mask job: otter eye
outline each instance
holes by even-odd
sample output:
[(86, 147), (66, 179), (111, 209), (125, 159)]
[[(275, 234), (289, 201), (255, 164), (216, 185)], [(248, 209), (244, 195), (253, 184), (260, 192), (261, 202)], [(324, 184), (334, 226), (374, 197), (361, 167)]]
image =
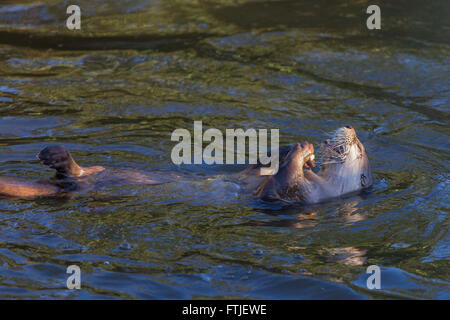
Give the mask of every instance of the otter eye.
[(352, 126), (348, 125), (344, 126), (348, 129), (352, 129)]

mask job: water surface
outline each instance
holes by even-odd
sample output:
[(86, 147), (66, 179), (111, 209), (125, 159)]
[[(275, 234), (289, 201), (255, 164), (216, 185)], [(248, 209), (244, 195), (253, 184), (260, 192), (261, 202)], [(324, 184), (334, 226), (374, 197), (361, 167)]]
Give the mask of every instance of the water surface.
[[(309, 298), (436, 298), (449, 299), (449, 142), (449, 1), (381, 1), (382, 31), (368, 31), (365, 24), (366, 1), (189, 1), (163, 0), (79, 1), (82, 12), (82, 30), (70, 31), (65, 28), (66, 10), (71, 1), (6, 1), (0, 5), (0, 175), (36, 179), (48, 177), (53, 173), (36, 161), (35, 154), (49, 143), (64, 143), (81, 165), (134, 168), (141, 171), (170, 170), (193, 178), (158, 186), (127, 185), (106, 186), (68, 199), (0, 200), (0, 298), (129, 298), (133, 299), (244, 298), (292, 299)], [(281, 144), (307, 140), (317, 146), (330, 131), (347, 124), (354, 126), (368, 153), (376, 181), (370, 193), (316, 206), (279, 209), (260, 204), (228, 178), (238, 167), (208, 166), (175, 167), (170, 160), (170, 133), (178, 127), (192, 130), (194, 120), (202, 120), (204, 128), (280, 128)], [(377, 264), (382, 269), (382, 289), (375, 291), (366, 289), (366, 267)], [(68, 290), (66, 268), (73, 263), (82, 269), (82, 290)]]

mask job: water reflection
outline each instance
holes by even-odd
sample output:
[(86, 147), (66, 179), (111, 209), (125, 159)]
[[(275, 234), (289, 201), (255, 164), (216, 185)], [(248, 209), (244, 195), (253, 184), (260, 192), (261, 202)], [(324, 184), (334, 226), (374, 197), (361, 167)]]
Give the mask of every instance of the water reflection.
[(328, 252), (329, 256), (327, 256), (327, 260), (331, 262), (335, 262), (350, 266), (361, 266), (366, 264), (367, 260), (366, 256), (367, 252), (366, 250), (361, 250), (357, 248), (353, 247), (346, 247), (342, 248), (331, 248)]
[[(282, 204), (276, 205), (272, 205), (272, 208), (260, 208), (257, 210), (274, 218), (269, 221), (261, 222), (255, 222), (256, 224), (260, 223), (267, 226), (285, 227), (304, 228), (316, 226), (318, 224), (343, 224), (360, 222), (368, 219), (368, 213), (361, 210), (360, 205), (364, 198), (357, 196), (352, 196), (352, 197), (340, 200), (336, 200), (323, 204), (303, 206), (305, 205), (292, 205), (286, 206)], [(329, 214), (325, 213), (331, 209), (334, 211)], [(282, 219), (278, 219), (279, 215), (284, 217)]]

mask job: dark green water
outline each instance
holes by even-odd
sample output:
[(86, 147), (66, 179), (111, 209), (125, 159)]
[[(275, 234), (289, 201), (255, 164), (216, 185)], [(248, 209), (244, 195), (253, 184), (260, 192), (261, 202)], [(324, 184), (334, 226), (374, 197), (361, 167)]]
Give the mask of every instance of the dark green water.
[[(73, 1), (9, 1), (0, 3), (0, 175), (42, 179), (52, 174), (36, 161), (35, 154), (48, 143), (62, 143), (68, 147), (81, 164), (136, 168), (140, 170), (168, 169), (200, 176), (220, 178), (173, 183), (159, 186), (109, 186), (66, 200), (0, 200), (0, 298), (289, 298), (449, 298), (449, 188), (450, 6), (448, 1), (381, 1), (382, 31), (368, 31), (365, 25), (367, 1), (151, 1), (135, 0), (107, 1), (81, 0), (82, 22), (80, 31), (68, 31), (65, 26), (66, 9)], [(354, 125), (369, 155), (375, 180), (371, 193), (320, 206), (279, 210), (258, 204), (225, 177), (239, 168), (213, 166), (175, 167), (170, 161), (170, 133), (177, 128), (192, 129), (194, 120), (202, 120), (204, 127), (227, 128), (280, 128), (281, 144), (307, 140), (317, 146), (327, 133), (343, 125)], [(82, 290), (66, 290), (66, 268), (73, 263), (82, 269)], [(381, 290), (366, 289), (366, 267), (377, 264), (382, 269)]]

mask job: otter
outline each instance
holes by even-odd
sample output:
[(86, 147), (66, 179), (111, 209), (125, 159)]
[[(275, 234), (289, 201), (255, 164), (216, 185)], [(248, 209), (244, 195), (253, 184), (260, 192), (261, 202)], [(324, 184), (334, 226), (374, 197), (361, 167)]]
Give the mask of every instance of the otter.
[(129, 169), (113, 170), (100, 166), (83, 167), (77, 164), (70, 153), (65, 147), (58, 145), (51, 145), (40, 151), (37, 156), (44, 165), (56, 170), (55, 177), (45, 181), (30, 182), (20, 179), (5, 177), (0, 177), (0, 196), (19, 198), (30, 198), (52, 196), (65, 196), (74, 191), (82, 189), (89, 190), (95, 185), (93, 182), (101, 181), (105, 184), (131, 183), (146, 184), (160, 184), (170, 180), (170, 174), (165, 173), (158, 179), (150, 177), (144, 173)]
[[(256, 189), (257, 196), (263, 200), (272, 201), (299, 202), (309, 204), (318, 203), (330, 199), (357, 192), (369, 187), (372, 183), (372, 176), (368, 159), (364, 147), (357, 137), (354, 128), (347, 126), (335, 131), (331, 138), (325, 141), (321, 146), (322, 160), (322, 167), (318, 175), (309, 169), (315, 166), (314, 146), (307, 141), (280, 148), (279, 153), (280, 164), (278, 172), (271, 176), (260, 176), (261, 164), (251, 165), (239, 175), (239, 179), (250, 185), (252, 190)], [(100, 183), (107, 184), (121, 184), (125, 183), (144, 184), (161, 184), (176, 180), (181, 175), (171, 172), (160, 172), (159, 176), (154, 170), (151, 176), (139, 171), (125, 169), (113, 170), (100, 166), (83, 167), (76, 163), (69, 151), (59, 145), (50, 145), (39, 152), (38, 157), (42, 163), (57, 171), (55, 176), (47, 181), (30, 182), (13, 178), (0, 177), (0, 196), (4, 196), (20, 198), (30, 198), (50, 196), (66, 196), (77, 190), (90, 190)]]
[(359, 140), (354, 129), (349, 125), (336, 130), (330, 139), (325, 140), (321, 145), (322, 161), (322, 167), (318, 174), (310, 170), (303, 170), (314, 166), (314, 146), (308, 142), (298, 143), (288, 148), (288, 152), (280, 162), (280, 169), (275, 175), (267, 177), (258, 187), (256, 194), (260, 199), (267, 201), (281, 201), (291, 203), (295, 202), (307, 204), (313, 204), (323, 202), (335, 198), (359, 192), (371, 186), (373, 180), (368, 158), (363, 145)]

